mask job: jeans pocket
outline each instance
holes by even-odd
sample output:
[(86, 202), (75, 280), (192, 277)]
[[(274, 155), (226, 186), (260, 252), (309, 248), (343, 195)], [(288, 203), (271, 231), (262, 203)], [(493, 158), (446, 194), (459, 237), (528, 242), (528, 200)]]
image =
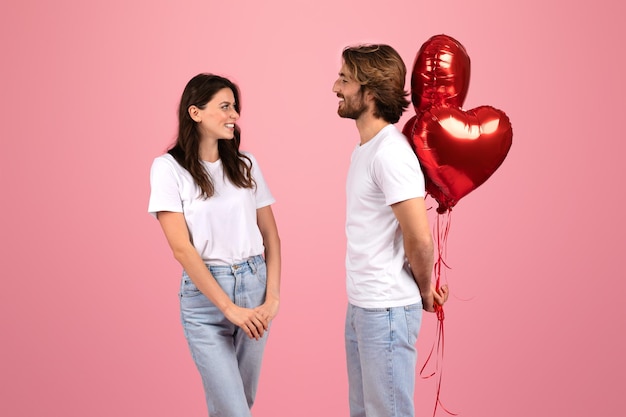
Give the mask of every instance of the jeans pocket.
[(260, 262), (257, 266), (255, 275), (259, 282), (264, 286), (266, 285), (267, 281), (267, 270), (266, 263), (264, 262)]
[(421, 327), (422, 317), (423, 311), (421, 303), (417, 303), (412, 305), (406, 306), (404, 308), (407, 326), (407, 331), (408, 339), (411, 344), (415, 344)]
[(195, 285), (191, 279), (187, 277), (186, 276), (183, 280), (181, 287), (180, 294), (181, 297), (191, 297), (196, 296), (201, 294), (201, 292)]

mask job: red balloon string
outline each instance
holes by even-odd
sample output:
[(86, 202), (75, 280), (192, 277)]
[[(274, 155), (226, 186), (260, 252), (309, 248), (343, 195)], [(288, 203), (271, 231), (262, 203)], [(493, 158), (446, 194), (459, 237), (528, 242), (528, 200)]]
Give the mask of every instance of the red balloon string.
[[(435, 312), (438, 320), (437, 324), (436, 339), (426, 360), (419, 374), (424, 380), (437, 375), (437, 384), (436, 399), (433, 413), (433, 417), (435, 416), (439, 406), (448, 414), (456, 416), (457, 414), (450, 411), (445, 407), (441, 401), (441, 386), (443, 370), (444, 340), (444, 318), (445, 318), (443, 306), (439, 305), (435, 305)], [(435, 286), (438, 291), (441, 283), (442, 268), (450, 269), (445, 260), (447, 242), (451, 221), (451, 212), (449, 209), (447, 215), (443, 214), (438, 214), (435, 229), (437, 252), (437, 258), (434, 265), (434, 271), (436, 279)], [(424, 371), (433, 356), (435, 354), (435, 369), (428, 375), (424, 376)]]
[[(438, 214), (435, 233), (436, 234), (437, 256), (434, 266), (434, 271), (436, 279), (435, 285), (437, 290), (440, 289), (442, 268), (451, 269), (446, 263), (445, 258), (447, 255), (447, 241), (451, 224), (451, 209), (448, 209), (447, 214)], [(444, 223), (442, 227), (442, 223)]]

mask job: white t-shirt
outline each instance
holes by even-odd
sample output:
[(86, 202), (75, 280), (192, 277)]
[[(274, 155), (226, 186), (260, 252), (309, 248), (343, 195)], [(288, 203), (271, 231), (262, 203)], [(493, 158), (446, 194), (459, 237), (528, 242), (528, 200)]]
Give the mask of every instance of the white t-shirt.
[(346, 223), (347, 245), (346, 265), (347, 275), (347, 293), (350, 304), (364, 308), (385, 308), (402, 306), (422, 302), (419, 290), (407, 263), (400, 226), (392, 210), (391, 205), (408, 199), (425, 196), (424, 178), (416, 156), (408, 141), (396, 127), (390, 124), (382, 129), (376, 136), (362, 146), (358, 145), (353, 151), (346, 184), (347, 196), (347, 210)]
[(151, 191), (148, 212), (156, 217), (156, 213), (160, 211), (180, 212), (184, 214), (192, 242), (204, 261), (213, 265), (231, 265), (264, 252), (263, 239), (257, 224), (257, 209), (270, 205), (275, 201), (264, 179), (258, 164), (252, 154), (243, 152), (252, 160), (251, 174), (256, 183), (256, 189), (236, 187), (226, 178), (221, 160), (214, 162), (203, 162), (213, 181), (215, 192), (213, 196), (207, 199), (199, 198), (200, 190), (187, 170), (180, 166), (171, 155), (165, 154), (154, 159), (150, 174)]

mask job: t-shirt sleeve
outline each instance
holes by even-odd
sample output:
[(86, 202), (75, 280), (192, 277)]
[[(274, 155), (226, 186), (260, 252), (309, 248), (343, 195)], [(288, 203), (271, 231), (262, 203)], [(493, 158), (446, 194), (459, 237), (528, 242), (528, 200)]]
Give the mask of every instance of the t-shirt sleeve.
[(264, 178), (261, 170), (257, 161), (251, 153), (245, 153), (251, 159), (252, 163), (252, 168), (251, 170), (252, 176), (256, 183), (255, 198), (256, 196), (256, 207), (257, 209), (273, 204), (275, 200)]
[(393, 144), (379, 150), (373, 165), (373, 174), (375, 179), (385, 196), (386, 205), (390, 205), (413, 198), (425, 197), (425, 181), (417, 157), (411, 148)]
[(155, 217), (159, 211), (183, 212), (182, 202), (180, 197), (178, 176), (173, 165), (165, 158), (159, 157), (154, 160), (150, 172), (150, 182), (151, 190), (148, 207), (148, 212)]

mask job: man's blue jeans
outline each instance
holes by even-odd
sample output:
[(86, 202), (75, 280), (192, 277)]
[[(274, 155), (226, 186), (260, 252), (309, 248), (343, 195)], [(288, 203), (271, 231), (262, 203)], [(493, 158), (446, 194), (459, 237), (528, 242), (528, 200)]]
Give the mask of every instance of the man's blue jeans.
[[(222, 312), (199, 291), (187, 274), (183, 271), (180, 293), (181, 318), (184, 330), (193, 358), (202, 378), (210, 417), (251, 417), (250, 410), (253, 404), (257, 389), (263, 354), (269, 332), (266, 332), (260, 340), (251, 339), (239, 328), (226, 319)], [(222, 288), (238, 306), (252, 308), (259, 306), (264, 302), (266, 290), (266, 265), (262, 256), (255, 256), (242, 263), (230, 266), (209, 266), (210, 271)]]
[(345, 340), (349, 386), (350, 417), (414, 417), (414, 398), (415, 376), (417, 361), (417, 351), (415, 345), (421, 324), (422, 316), (422, 304), (391, 308), (360, 308), (352, 305), (348, 306), (345, 328)]

